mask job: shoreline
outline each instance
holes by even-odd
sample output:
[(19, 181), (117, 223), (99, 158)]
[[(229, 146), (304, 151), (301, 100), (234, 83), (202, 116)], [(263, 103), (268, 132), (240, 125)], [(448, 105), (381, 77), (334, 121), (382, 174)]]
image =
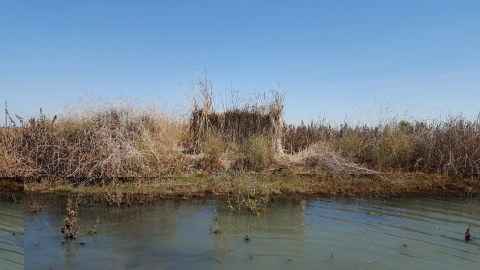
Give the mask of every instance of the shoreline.
[(142, 203), (155, 198), (172, 199), (185, 199), (203, 197), (219, 197), (240, 196), (252, 198), (259, 197), (309, 195), (351, 197), (361, 196), (370, 197), (446, 196), (469, 197), (475, 197), (480, 195), (480, 176), (468, 176), (433, 174), (384, 174), (335, 177), (320, 175), (271, 175), (241, 174), (239, 175), (199, 175), (167, 176), (146, 179), (100, 180), (91, 183), (54, 178), (29, 180), (25, 180), (23, 192), (27, 195), (47, 194), (54, 195), (66, 195), (77, 194), (81, 196), (92, 197), (96, 201), (105, 201), (110, 204), (127, 205)]

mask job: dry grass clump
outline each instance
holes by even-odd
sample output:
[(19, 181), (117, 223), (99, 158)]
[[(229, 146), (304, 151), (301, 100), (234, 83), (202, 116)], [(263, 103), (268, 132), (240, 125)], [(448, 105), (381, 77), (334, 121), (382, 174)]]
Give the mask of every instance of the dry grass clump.
[(8, 127), (0, 127), (0, 177), (17, 177), (22, 176), (28, 177), (35, 173), (36, 169), (31, 165), (31, 161), (26, 157), (22, 154), (22, 146), (24, 143), (24, 139), (22, 135), (22, 130), (18, 128)]
[[(77, 194), (75, 202), (73, 202), (69, 195), (67, 199), (67, 204), (66, 211), (67, 211), (63, 221), (66, 226), (61, 228), (61, 232), (65, 239), (76, 239), (80, 233), (81, 226), (78, 223), (78, 208), (81, 195)], [(100, 222), (100, 218), (98, 215), (97, 217), (88, 233), (89, 234), (97, 233), (96, 228)], [(85, 245), (85, 237), (83, 241), (80, 245)]]
[(300, 174), (304, 173), (325, 176), (334, 179), (342, 179), (347, 178), (351, 175), (379, 174), (377, 172), (366, 168), (366, 167), (356, 164), (342, 156), (340, 152), (334, 150), (330, 144), (325, 142), (318, 142), (309, 146), (302, 151), (293, 155), (283, 156), (282, 165), (275, 170), (279, 173), (283, 173), (287, 172)]
[[(25, 176), (29, 174), (37, 176), (52, 176), (70, 178), (134, 177), (154, 174), (160, 170), (175, 170), (181, 150), (180, 146), (182, 137), (187, 127), (186, 123), (160, 112), (152, 107), (144, 108), (136, 108), (129, 102), (120, 102), (100, 104), (94, 103), (68, 109), (66, 114), (52, 118), (42, 114), (35, 118), (31, 118), (28, 122), (22, 122), (21, 128), (9, 129), (2, 129), (0, 145), (1, 154), (6, 156), (3, 167), (8, 167), (3, 174), (9, 175)], [(15, 168), (9, 164), (22, 164), (23, 172)]]

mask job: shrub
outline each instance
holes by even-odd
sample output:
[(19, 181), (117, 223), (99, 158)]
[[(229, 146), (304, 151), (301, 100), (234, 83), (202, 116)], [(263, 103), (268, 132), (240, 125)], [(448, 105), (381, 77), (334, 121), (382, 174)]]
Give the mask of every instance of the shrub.
[(350, 158), (354, 160), (364, 160), (367, 158), (369, 145), (368, 141), (360, 133), (348, 133), (343, 136), (334, 142), (334, 149), (341, 152), (343, 156)]
[(224, 168), (221, 161), (221, 157), (225, 150), (225, 144), (222, 139), (219, 135), (212, 132), (209, 132), (203, 136), (202, 141), (202, 149), (205, 155), (200, 161), (200, 167), (206, 171), (211, 172), (220, 170)]
[(245, 170), (261, 171), (267, 169), (270, 165), (274, 163), (274, 150), (270, 141), (266, 138), (262, 136), (252, 136), (240, 147), (238, 149), (236, 156), (236, 164), (237, 168)]
[(371, 154), (373, 159), (377, 166), (384, 169), (388, 169), (405, 168), (409, 166), (412, 162), (412, 158), (414, 157), (414, 144), (412, 141), (412, 137), (402, 130), (405, 126), (401, 129), (397, 129), (393, 131), (386, 133), (376, 144), (371, 147)]

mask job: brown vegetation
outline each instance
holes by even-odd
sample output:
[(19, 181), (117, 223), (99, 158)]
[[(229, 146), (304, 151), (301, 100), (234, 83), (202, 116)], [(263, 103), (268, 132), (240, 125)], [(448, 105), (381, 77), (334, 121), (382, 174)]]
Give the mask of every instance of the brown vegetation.
[(22, 200), (24, 196), (24, 183), (23, 178), (12, 178), (4, 179), (0, 178), (0, 200), (2, 200), (6, 199), (10, 201), (16, 202)]
[(33, 202), (31, 202), (30, 209), (30, 213), (34, 213), (42, 211), (41, 210), (41, 205), (39, 205)]
[(346, 124), (334, 129), (330, 125), (313, 123), (307, 126), (287, 126), (285, 131), (284, 144), (291, 155), (298, 153), (312, 145), (319, 142), (327, 145), (349, 160), (358, 164), (362, 164), (371, 169), (384, 172), (414, 172), (448, 174), (480, 175), (480, 114), (476, 119), (470, 120), (459, 115), (448, 117), (444, 120), (422, 121), (400, 121), (393, 119), (389, 122), (375, 127), (360, 125), (353, 127)]
[(23, 181), (23, 179), (19, 180), (11, 179), (1, 179), (0, 177), (0, 194), (4, 193), (19, 192), (23, 192), (24, 188)]
[(89, 231), (88, 234), (96, 233), (96, 228), (97, 226), (100, 221), (100, 217), (98, 215), (92, 227)]
[(52, 118), (42, 114), (35, 118), (31, 118), (28, 122), (21, 121), (21, 128), (0, 128), (0, 155), (5, 157), (0, 164), (0, 177), (54, 177), (75, 178), (136, 177), (164, 171), (176, 171), (178, 163), (181, 159), (181, 149), (178, 145), (187, 125), (181, 121), (175, 121), (164, 113), (158, 112), (153, 108), (136, 109), (131, 104), (118, 103), (89, 106), (78, 111), (78, 108), (71, 108), (66, 115)]
[[(64, 219), (64, 221), (65, 227), (61, 229), (61, 233), (63, 234), (65, 239), (76, 239), (78, 234), (79, 234), (80, 228), (78, 224), (78, 196), (75, 203), (73, 203), (69, 196), (67, 202), (67, 208), (66, 206), (67, 213)], [(75, 232), (73, 229), (75, 226)]]
[[(450, 116), (444, 120), (422, 121), (401, 121), (394, 119), (377, 126), (358, 125), (352, 126), (346, 124), (335, 127), (323, 122), (296, 126), (283, 123), (283, 96), (274, 91), (269, 99), (264, 95), (257, 95), (245, 101), (233, 97), (221, 113), (214, 109), (212, 86), (209, 78), (198, 82), (203, 106), (198, 104), (194, 94), (189, 120), (178, 117), (173, 113), (153, 107), (139, 108), (128, 102), (103, 103), (89, 103), (68, 109), (64, 114), (52, 117), (41, 114), (26, 121), (17, 116), (20, 126), (0, 128), (0, 177), (18, 177), (27, 179), (65, 179), (80, 186), (108, 179), (126, 180), (144, 178), (163, 179), (168, 176), (177, 176), (199, 174), (222, 174), (233, 181), (216, 182), (195, 187), (202, 191), (206, 185), (214, 193), (226, 185), (231, 185), (226, 190), (235, 189), (235, 180), (238, 174), (283, 174), (287, 175), (308, 174), (334, 181), (345, 181), (361, 175), (371, 175), (384, 179), (386, 173), (416, 173), (449, 175), (452, 180), (467, 179), (480, 175), (480, 116), (471, 120), (461, 116)], [(302, 190), (301, 185), (293, 185), (292, 189)], [(175, 190), (184, 186), (169, 184)], [(309, 190), (321, 192), (331, 192), (315, 188)], [(362, 179), (362, 184), (371, 181)], [(247, 197), (257, 196), (248, 193)]]
[(267, 139), (272, 151), (276, 151), (281, 150), (281, 139), (283, 131), (283, 96), (279, 93), (273, 90), (270, 100), (264, 95), (257, 95), (253, 98), (247, 101), (239, 100), (232, 94), (230, 105), (226, 107), (222, 113), (216, 112), (214, 108), (212, 86), (211, 81), (207, 78), (198, 82), (203, 103), (201, 108), (194, 95), (192, 99), (193, 109), (190, 124), (190, 131), (193, 136), (193, 149), (196, 153), (202, 151), (202, 144), (206, 136), (213, 133), (225, 142), (229, 142), (238, 145), (242, 145), (252, 137), (262, 137)]

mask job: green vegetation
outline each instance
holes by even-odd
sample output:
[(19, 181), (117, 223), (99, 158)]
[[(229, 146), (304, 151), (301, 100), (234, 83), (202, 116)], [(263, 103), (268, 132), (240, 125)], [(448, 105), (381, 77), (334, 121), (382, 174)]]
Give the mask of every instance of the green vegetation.
[(268, 199), (274, 196), (302, 194), (316, 194), (328, 196), (373, 196), (386, 197), (406, 195), (437, 195), (476, 196), (480, 195), (480, 177), (470, 177), (466, 178), (461, 176), (412, 174), (349, 176), (342, 179), (318, 175), (289, 175), (274, 174), (264, 175), (248, 174), (234, 175), (220, 174), (218, 175), (195, 175), (176, 177), (165, 177), (117, 180), (107, 179), (103, 182), (94, 182), (84, 186), (81, 182), (72, 184), (72, 180), (55, 178), (51, 179), (46, 178), (39, 180), (29, 179), (25, 180), (25, 191), (27, 195), (31, 193), (40, 193), (60, 195), (80, 194), (86, 197), (91, 197), (96, 201), (103, 201), (110, 205), (129, 205), (137, 203), (145, 203), (154, 198), (177, 199), (185, 199), (191, 197), (225, 196), (234, 210), (239, 211), (247, 210), (255, 214), (262, 213), (262, 206), (268, 204)]
[(252, 136), (242, 145), (238, 149), (236, 153), (236, 163), (237, 167), (243, 170), (252, 171), (262, 171), (268, 169), (271, 165), (275, 163), (275, 156), (270, 143), (265, 137), (261, 136)]

